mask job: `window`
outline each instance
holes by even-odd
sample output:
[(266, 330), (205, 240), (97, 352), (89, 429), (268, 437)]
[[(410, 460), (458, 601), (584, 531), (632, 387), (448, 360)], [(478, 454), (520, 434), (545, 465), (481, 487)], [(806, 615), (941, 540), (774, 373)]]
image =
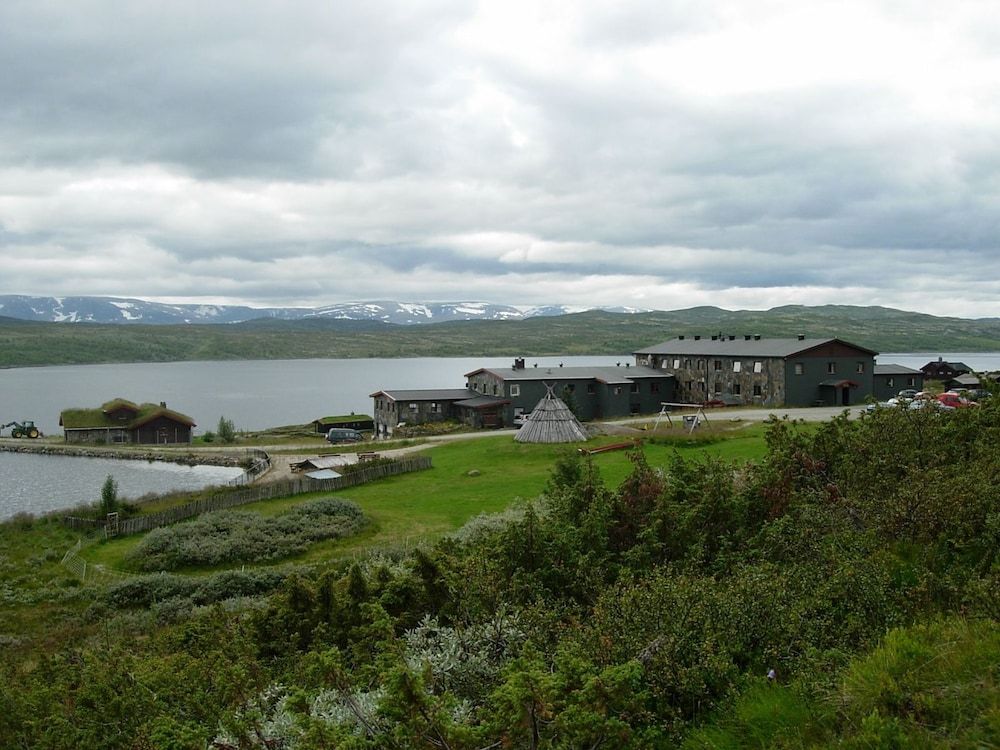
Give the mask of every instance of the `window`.
[(802, 362), (798, 362), (794, 364), (794, 375), (800, 376), (804, 374), (804, 366)]
[(722, 391), (722, 385), (721, 381), (716, 381), (714, 384), (714, 392), (719, 395)]
[(753, 368), (753, 372), (758, 374), (762, 372), (762, 361), (754, 361)]
[(409, 403), (409, 411), (414, 412), (418, 411), (418, 407), (419, 408), (417, 403)]
[(733, 396), (734, 395), (741, 395), (741, 385), (738, 383), (734, 383), (732, 389)]
[(740, 373), (741, 371), (741, 362), (739, 361), (734, 361), (733, 364), (733, 372), (736, 373)]
[(441, 413), (441, 407), (440, 403), (434, 402), (430, 402), (430, 413)]
[(673, 361), (673, 368), (675, 369), (679, 369), (680, 367), (681, 360), (679, 358), (675, 358)]
[(704, 381), (700, 381), (696, 384), (698, 385), (698, 390), (703, 391), (706, 389)]
[(684, 362), (684, 367), (688, 369), (692, 368), (691, 367), (691, 360), (689, 359), (685, 359)]
[(836, 374), (836, 362), (827, 362), (827, 374)]
[(630, 385), (630, 393), (639, 393), (639, 384), (636, 382), (632, 382)]
[[(667, 369), (668, 367), (668, 361), (665, 359), (661, 361), (661, 368), (663, 369)], [(675, 363), (675, 367), (677, 366)], [(676, 359), (675, 362), (676, 364)]]
[(888, 377), (886, 383), (887, 387), (891, 388), (894, 387), (894, 378), (890, 377)]
[(706, 361), (700, 358), (697, 362), (697, 368), (700, 370), (704, 370), (706, 366)]
[(856, 373), (861, 374), (865, 373), (865, 369), (864, 362), (858, 362), (856, 365)]
[(514, 397), (520, 396), (520, 384), (512, 384), (509, 388), (509, 396)]
[(614, 390), (614, 394), (617, 395), (621, 395), (622, 391), (622, 386), (615, 386)]
[(589, 383), (587, 387), (587, 393), (590, 394), (595, 394), (596, 392), (596, 385), (592, 383)]
[(753, 387), (753, 396), (758, 397), (762, 396), (762, 388), (760, 384), (755, 384)]
[(713, 363), (713, 370), (716, 371), (721, 371), (722, 369), (722, 361), (720, 360), (714, 360)]

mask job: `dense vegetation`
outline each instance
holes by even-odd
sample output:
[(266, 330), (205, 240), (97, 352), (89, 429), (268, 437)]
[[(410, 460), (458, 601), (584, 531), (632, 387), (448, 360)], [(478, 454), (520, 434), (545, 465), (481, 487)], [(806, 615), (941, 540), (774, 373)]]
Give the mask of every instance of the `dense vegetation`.
[[(0, 679), (0, 735), (4, 746), (42, 748), (450, 748), (996, 747), (1000, 740), (1000, 450), (1000, 405), (951, 412), (882, 410), (854, 422), (841, 418), (809, 432), (787, 422), (771, 423), (766, 458), (750, 465), (674, 455), (664, 467), (651, 466), (639, 450), (632, 454), (632, 472), (616, 487), (607, 487), (592, 461), (569, 453), (556, 462), (543, 497), (498, 515), (481, 517), (433, 546), (407, 553), (284, 573), (273, 580), (231, 579), (235, 599), (220, 601), (220, 588), (178, 577), (154, 576), (111, 589), (89, 614), (102, 625), (91, 638), (20, 658), (8, 650)], [(269, 597), (256, 596), (268, 583), (278, 586)]]
[(204, 514), (191, 522), (154, 529), (130, 553), (129, 560), (136, 569), (147, 571), (164, 571), (196, 566), (211, 566), (235, 562), (259, 562), (286, 558), (303, 552), (314, 542), (327, 539), (340, 538), (356, 533), (364, 527), (366, 520), (360, 509), (354, 504), (333, 498), (325, 498), (300, 505), (278, 516), (264, 517), (253, 513), (237, 511), (218, 511)]
[(625, 354), (684, 333), (760, 334), (767, 337), (788, 337), (801, 333), (811, 337), (840, 337), (878, 351), (1000, 351), (1000, 320), (975, 320), (939, 317), (884, 308), (827, 305), (817, 307), (787, 306), (765, 311), (729, 311), (711, 307), (638, 314), (593, 312), (515, 321), (474, 321), (405, 326), (358, 321), (323, 320), (285, 321), (269, 319), (233, 325), (105, 325), (70, 323), (31, 323), (0, 318), (0, 367), (77, 363), (308, 358), (320, 355), (335, 358), (373, 357)]

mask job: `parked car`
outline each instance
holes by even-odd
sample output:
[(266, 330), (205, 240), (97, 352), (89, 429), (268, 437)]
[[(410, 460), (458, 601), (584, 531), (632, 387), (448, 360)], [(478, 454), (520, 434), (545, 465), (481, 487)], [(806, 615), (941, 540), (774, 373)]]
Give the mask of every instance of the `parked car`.
[(354, 442), (359, 442), (364, 439), (363, 434), (354, 429), (342, 428), (332, 428), (328, 430), (326, 437), (327, 441), (331, 443)]
[(978, 406), (977, 402), (971, 401), (963, 396), (953, 392), (947, 392), (940, 394), (937, 398), (938, 402), (948, 407), (955, 408), (965, 408), (973, 406)]
[(515, 415), (513, 419), (513, 424), (516, 428), (520, 429), (528, 420), (530, 416), (530, 412)]
[(912, 399), (917, 396), (918, 391), (914, 389), (905, 389), (900, 391), (897, 395), (898, 398)]

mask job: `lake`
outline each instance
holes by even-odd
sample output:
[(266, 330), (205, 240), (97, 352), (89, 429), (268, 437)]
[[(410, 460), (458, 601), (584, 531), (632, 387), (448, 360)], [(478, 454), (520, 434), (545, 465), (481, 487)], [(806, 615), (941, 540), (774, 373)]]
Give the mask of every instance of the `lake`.
[(186, 466), (171, 463), (68, 456), (43, 455), (0, 452), (0, 475), (4, 492), (0, 493), (0, 521), (22, 511), (40, 515), (50, 511), (95, 502), (100, 499), (101, 489), (107, 476), (111, 473), (119, 487), (119, 498), (134, 498), (150, 492), (163, 493), (175, 490), (196, 490), (214, 484), (224, 484), (242, 473), (240, 468), (212, 466)]
[[(0, 369), (0, 424), (15, 420), (32, 419), (45, 434), (60, 434), (59, 415), (62, 410), (75, 407), (94, 408), (118, 396), (137, 402), (166, 402), (168, 406), (192, 417), (197, 424), (196, 434), (215, 429), (221, 416), (233, 420), (237, 429), (254, 430), (283, 425), (308, 423), (319, 417), (348, 413), (373, 414), (370, 394), (381, 389), (464, 388), (464, 374), (480, 367), (510, 367), (514, 358), (490, 358), (336, 359), (153, 363)], [(631, 356), (612, 356), (528, 358), (527, 365), (552, 366), (609, 365), (634, 361)]]

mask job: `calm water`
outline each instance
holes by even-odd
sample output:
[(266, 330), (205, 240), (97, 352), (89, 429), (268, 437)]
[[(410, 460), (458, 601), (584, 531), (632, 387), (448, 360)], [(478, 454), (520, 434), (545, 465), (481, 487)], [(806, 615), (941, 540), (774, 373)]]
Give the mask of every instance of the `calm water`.
[[(73, 407), (95, 407), (118, 396), (137, 402), (167, 402), (168, 406), (192, 417), (197, 424), (196, 433), (215, 429), (221, 415), (233, 420), (237, 429), (255, 429), (308, 422), (327, 415), (373, 412), (370, 394), (381, 389), (464, 388), (464, 374), (478, 368), (510, 366), (514, 358), (331, 359), (66, 366), (0, 370), (0, 424), (15, 420), (32, 419), (45, 434), (61, 434), (58, 425), (60, 411)], [(527, 366), (588, 365), (606, 365), (633, 361), (624, 355), (595, 357), (528, 358)]]
[(242, 473), (238, 468), (210, 466), (185, 466), (163, 462), (129, 461), (69, 456), (49, 456), (0, 452), (0, 475), (4, 492), (0, 493), (0, 521), (22, 511), (37, 514), (99, 500), (102, 486), (108, 474), (113, 475), (119, 486), (119, 497), (137, 497), (149, 492), (167, 492), (172, 490), (199, 489), (212, 484), (223, 484)]

